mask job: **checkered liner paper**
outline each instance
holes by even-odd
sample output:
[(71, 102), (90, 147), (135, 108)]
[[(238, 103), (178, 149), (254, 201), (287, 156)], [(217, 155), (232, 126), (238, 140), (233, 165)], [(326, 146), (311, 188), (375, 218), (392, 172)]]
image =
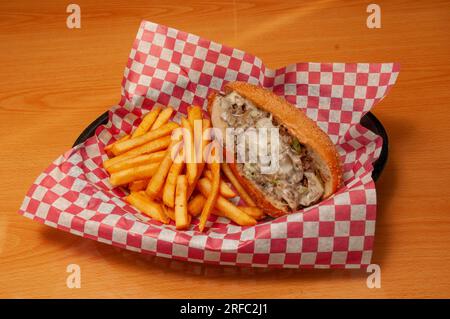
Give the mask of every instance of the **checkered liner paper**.
[[(382, 139), (360, 125), (360, 118), (384, 97), (397, 78), (399, 66), (393, 63), (297, 63), (275, 70), (267, 68), (260, 59), (247, 53), (171, 28), (143, 20), (135, 40), (124, 72), (121, 102), (109, 110), (109, 124), (97, 128), (94, 136), (60, 156), (37, 178), (29, 190), (20, 209), (20, 214), (42, 223), (77, 235), (138, 252), (186, 261), (239, 266), (296, 268), (360, 268), (370, 264), (374, 239), (376, 212), (376, 194), (374, 182), (371, 177), (372, 165), (381, 152)], [(164, 225), (148, 218), (122, 200), (126, 192), (120, 188), (112, 188), (102, 164), (106, 157), (104, 146), (130, 132), (139, 124), (143, 114), (149, 111), (155, 103), (172, 106), (178, 111), (175, 120), (192, 104), (206, 106), (206, 98), (210, 93), (221, 89), (226, 82), (237, 80), (260, 85), (273, 91), (301, 109), (323, 129), (337, 146), (343, 162), (345, 185), (329, 199), (301, 211), (272, 220), (262, 221), (251, 227), (241, 227), (222, 217), (210, 216), (205, 233), (198, 232), (198, 221), (194, 219), (191, 228), (185, 231), (176, 230), (174, 224)]]

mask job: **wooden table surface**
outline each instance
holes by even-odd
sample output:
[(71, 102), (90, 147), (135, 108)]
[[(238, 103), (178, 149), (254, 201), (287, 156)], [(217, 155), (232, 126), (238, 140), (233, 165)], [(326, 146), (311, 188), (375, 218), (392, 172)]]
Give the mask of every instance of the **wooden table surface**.
[[(96, 1), (78, 0), (81, 10), (81, 29), (67, 29), (66, 24), (66, 1), (22, 1), (0, 2), (0, 57), (1, 63), (0, 120), (1, 169), (0, 182), (0, 297), (20, 298), (25, 297), (71, 297), (204, 298), (213, 297), (240, 298), (263, 297), (291, 298), (344, 297), (390, 298), (450, 297), (450, 63), (450, 1), (380, 1), (382, 29), (367, 29), (366, 24), (368, 1), (256, 1), (170, 1)], [(17, 212), (26, 191), (38, 174), (52, 161), (70, 147), (85, 126), (119, 100), (121, 78), (131, 45), (142, 19), (164, 24), (251, 52), (261, 57), (270, 68), (301, 61), (338, 62), (401, 62), (401, 70), (397, 84), (373, 111), (386, 127), (390, 140), (389, 161), (378, 183), (378, 212), (373, 262), (381, 265), (381, 289), (368, 289), (366, 285), (367, 272), (359, 270), (256, 270), (193, 264), (141, 255), (62, 232), (21, 217)], [(81, 268), (81, 289), (66, 288), (67, 264), (78, 264)]]

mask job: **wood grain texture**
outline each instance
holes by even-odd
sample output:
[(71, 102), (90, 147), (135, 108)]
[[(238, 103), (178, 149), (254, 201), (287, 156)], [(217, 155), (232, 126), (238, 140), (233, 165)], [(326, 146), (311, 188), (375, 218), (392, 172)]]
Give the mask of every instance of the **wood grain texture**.
[[(366, 29), (366, 5), (371, 2), (359, 1), (245, 1), (148, 1), (76, 1), (82, 9), (82, 29), (70, 30), (65, 27), (66, 2), (21, 0), (0, 3), (0, 48), (1, 72), (0, 109), (1, 180), (0, 189), (0, 297), (106, 297), (164, 298), (169, 297), (230, 297), (239, 298), (262, 297), (311, 298), (324, 297), (389, 298), (450, 297), (450, 125), (450, 63), (450, 20), (449, 1), (377, 1), (382, 10), (382, 29)], [(390, 139), (389, 162), (378, 183), (378, 212), (373, 262), (382, 265), (382, 289), (367, 289), (365, 271), (321, 270), (308, 271), (244, 269), (184, 263), (137, 254), (58, 231), (21, 217), (16, 213), (30, 184), (47, 165), (70, 146), (84, 127), (119, 100), (121, 78), (130, 47), (142, 18), (171, 26), (254, 53), (272, 68), (299, 61), (342, 62), (401, 62), (401, 72), (396, 85), (374, 111), (387, 129)], [(66, 266), (72, 263), (81, 265), (82, 289), (67, 289), (66, 284)]]

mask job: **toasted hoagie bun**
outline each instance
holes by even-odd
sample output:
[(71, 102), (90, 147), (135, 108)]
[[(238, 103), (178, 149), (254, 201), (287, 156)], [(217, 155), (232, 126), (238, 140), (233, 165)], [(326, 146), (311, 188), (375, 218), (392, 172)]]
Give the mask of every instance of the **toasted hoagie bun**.
[[(256, 203), (266, 213), (274, 217), (280, 216), (312, 205), (332, 195), (342, 183), (342, 173), (340, 159), (336, 149), (327, 134), (320, 129), (305, 113), (272, 92), (261, 87), (242, 82), (229, 82), (224, 89), (225, 93), (212, 93), (208, 99), (208, 109), (213, 127), (220, 129), (224, 138), (226, 128), (278, 128), (280, 145), (280, 167), (276, 173), (263, 175), (260, 164), (236, 162), (236, 154), (233, 154), (235, 161), (228, 164), (242, 185), (254, 198)], [(230, 148), (227, 144), (225, 152), (235, 153), (236, 147)]]

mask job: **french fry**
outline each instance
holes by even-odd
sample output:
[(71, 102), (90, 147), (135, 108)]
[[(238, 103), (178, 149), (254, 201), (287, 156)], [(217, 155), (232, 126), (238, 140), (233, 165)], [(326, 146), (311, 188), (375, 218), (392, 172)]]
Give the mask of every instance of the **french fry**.
[[(223, 212), (218, 210), (219, 209), (214, 209), (212, 212), (212, 214), (216, 216), (228, 218), (226, 213)], [(242, 211), (243, 211), (242, 208), (249, 207), (251, 206), (238, 206), (238, 208)]]
[(198, 163), (200, 163), (202, 159), (202, 108), (199, 106), (192, 106), (188, 108), (187, 115), (188, 120), (190, 125), (192, 129), (194, 140), (195, 157)]
[(134, 192), (129, 195), (124, 199), (129, 203), (143, 213), (154, 219), (159, 221), (165, 224), (169, 223), (169, 219), (164, 213), (161, 205), (147, 198), (146, 196), (139, 192)]
[(195, 156), (195, 151), (193, 133), (193, 129), (190, 124), (188, 120), (184, 118), (182, 118), (183, 135), (184, 148), (185, 152), (186, 164), (186, 175), (189, 185), (193, 184), (196, 178), (197, 172), (197, 162)]
[(188, 108), (188, 120), (192, 128), (194, 128), (196, 119), (201, 121), (203, 117), (202, 116), (202, 108), (199, 106), (192, 106)]
[(206, 201), (206, 198), (201, 194), (197, 194), (194, 198), (189, 201), (188, 206), (188, 213), (193, 216), (195, 216), (199, 215), (202, 211), (204, 205)]
[(144, 190), (147, 186), (149, 181), (148, 179), (143, 179), (145, 180), (137, 180), (130, 183), (128, 189), (129, 187), (130, 192), (136, 192)]
[[(188, 190), (188, 199), (190, 198), (195, 188), (198, 181), (201, 177), (205, 166), (205, 163), (203, 159), (203, 155), (202, 153), (202, 158), (199, 162), (198, 164), (197, 175), (195, 180), (193, 184), (189, 185)], [(206, 132), (206, 130), (210, 128), (211, 127), (211, 123), (209, 119), (203, 119), (202, 122), (202, 127), (203, 131), (202, 136), (202, 149), (205, 149), (206, 146), (209, 141)]]
[(186, 175), (179, 175), (177, 179), (175, 199), (175, 217), (176, 229), (186, 229), (189, 225), (189, 218), (187, 210), (187, 179)]
[(172, 148), (176, 146), (180, 141), (183, 135), (179, 134), (180, 135), (174, 137), (170, 144), (162, 161), (161, 161), (157, 170), (152, 177), (147, 187), (146, 192), (148, 196), (152, 199), (158, 196), (158, 195), (162, 190), (166, 178), (171, 166), (173, 162), (172, 155)]
[(208, 119), (203, 119), (202, 122), (202, 126), (201, 145), (200, 161), (199, 162), (203, 164), (206, 163), (205, 153), (204, 153), (207, 146), (211, 141), (212, 140), (211, 129), (211, 121)]
[(214, 215), (221, 217), (226, 217), (226, 214), (216, 209), (214, 209), (212, 213)]
[[(237, 194), (229, 187), (227, 183), (221, 179), (220, 182), (220, 189), (219, 187), (220, 195), (221, 195), (226, 198), (232, 198), (237, 196)], [(204, 172), (204, 176), (208, 178), (211, 182), (212, 178), (212, 174), (210, 170), (205, 170)]]
[(130, 158), (131, 159), (126, 159), (110, 166), (106, 169), (110, 174), (116, 172), (126, 169), (138, 166), (146, 165), (149, 164), (159, 162), (164, 158), (166, 152), (164, 151), (159, 151), (149, 154), (145, 154)]
[[(166, 206), (162, 203), (158, 202), (158, 203), (160, 206), (164, 215), (170, 223), (171, 218), (170, 217), (170, 212), (168, 212), (168, 210)], [(146, 196), (145, 192), (143, 192), (145, 191), (139, 192), (143, 194), (143, 196)]]
[(127, 184), (134, 181), (151, 178), (156, 172), (159, 166), (159, 163), (151, 163), (151, 164), (135, 167), (117, 172), (110, 175), (110, 180), (111, 185), (116, 186)]
[(150, 132), (159, 128), (164, 124), (168, 122), (174, 110), (172, 107), (168, 106), (161, 111), (151, 127)]
[(130, 135), (125, 135), (116, 141), (112, 143), (105, 146), (104, 151), (110, 156), (112, 155), (111, 150), (111, 149), (115, 144), (129, 139), (130, 137)]
[(200, 218), (199, 226), (199, 230), (202, 232), (211, 213), (216, 203), (217, 199), (219, 195), (220, 179), (220, 165), (218, 161), (212, 160), (214, 161), (210, 164), (211, 168), (212, 177), (211, 181), (211, 188), (206, 200), (205, 204), (203, 207), (202, 212)]
[(169, 122), (156, 129), (134, 138), (128, 139), (128, 140), (117, 143), (111, 148), (111, 152), (116, 156), (124, 153), (130, 150), (165, 136), (170, 135), (173, 130), (179, 127), (178, 123), (173, 122)]
[(256, 204), (251, 197), (240, 183), (231, 170), (227, 163), (222, 163), (221, 167), (225, 175), (234, 187), (240, 196), (248, 206), (256, 206)]
[[(251, 226), (256, 224), (258, 222), (254, 218), (248, 215), (242, 211), (236, 206), (227, 200), (223, 197), (219, 195), (216, 202), (215, 208), (220, 211), (223, 215), (233, 221), (237, 224), (243, 226)], [(203, 178), (198, 181), (197, 186), (200, 191), (204, 196), (208, 196), (211, 191), (212, 186), (210, 181), (206, 178)]]
[(142, 135), (148, 131), (151, 127), (155, 121), (161, 111), (161, 106), (159, 105), (155, 105), (149, 113), (147, 113), (140, 124), (132, 134), (132, 138), (134, 138)]
[(184, 160), (183, 162), (184, 153), (181, 149), (171, 166), (167, 176), (163, 191), (162, 199), (165, 205), (171, 208), (173, 208), (175, 204), (175, 187), (176, 189), (177, 178), (180, 174), (184, 166)]
[(139, 155), (151, 153), (166, 149), (170, 145), (171, 141), (171, 136), (166, 136), (150, 142), (120, 155), (106, 160), (103, 164), (104, 168), (107, 169), (111, 166), (120, 162), (127, 159), (130, 159)]
[(252, 217), (257, 220), (261, 220), (265, 215), (262, 209), (258, 207), (252, 206), (238, 206), (239, 209), (248, 215)]
[(166, 205), (161, 205), (163, 209), (163, 210), (165, 213), (171, 220), (175, 221), (175, 216), (174, 209), (169, 207), (164, 206)]
[[(164, 206), (164, 204), (163, 207), (165, 207), (166, 211), (166, 215), (169, 216), (170, 219), (174, 221), (175, 221), (175, 210), (172, 208)], [(189, 220), (189, 224), (191, 223)]]

